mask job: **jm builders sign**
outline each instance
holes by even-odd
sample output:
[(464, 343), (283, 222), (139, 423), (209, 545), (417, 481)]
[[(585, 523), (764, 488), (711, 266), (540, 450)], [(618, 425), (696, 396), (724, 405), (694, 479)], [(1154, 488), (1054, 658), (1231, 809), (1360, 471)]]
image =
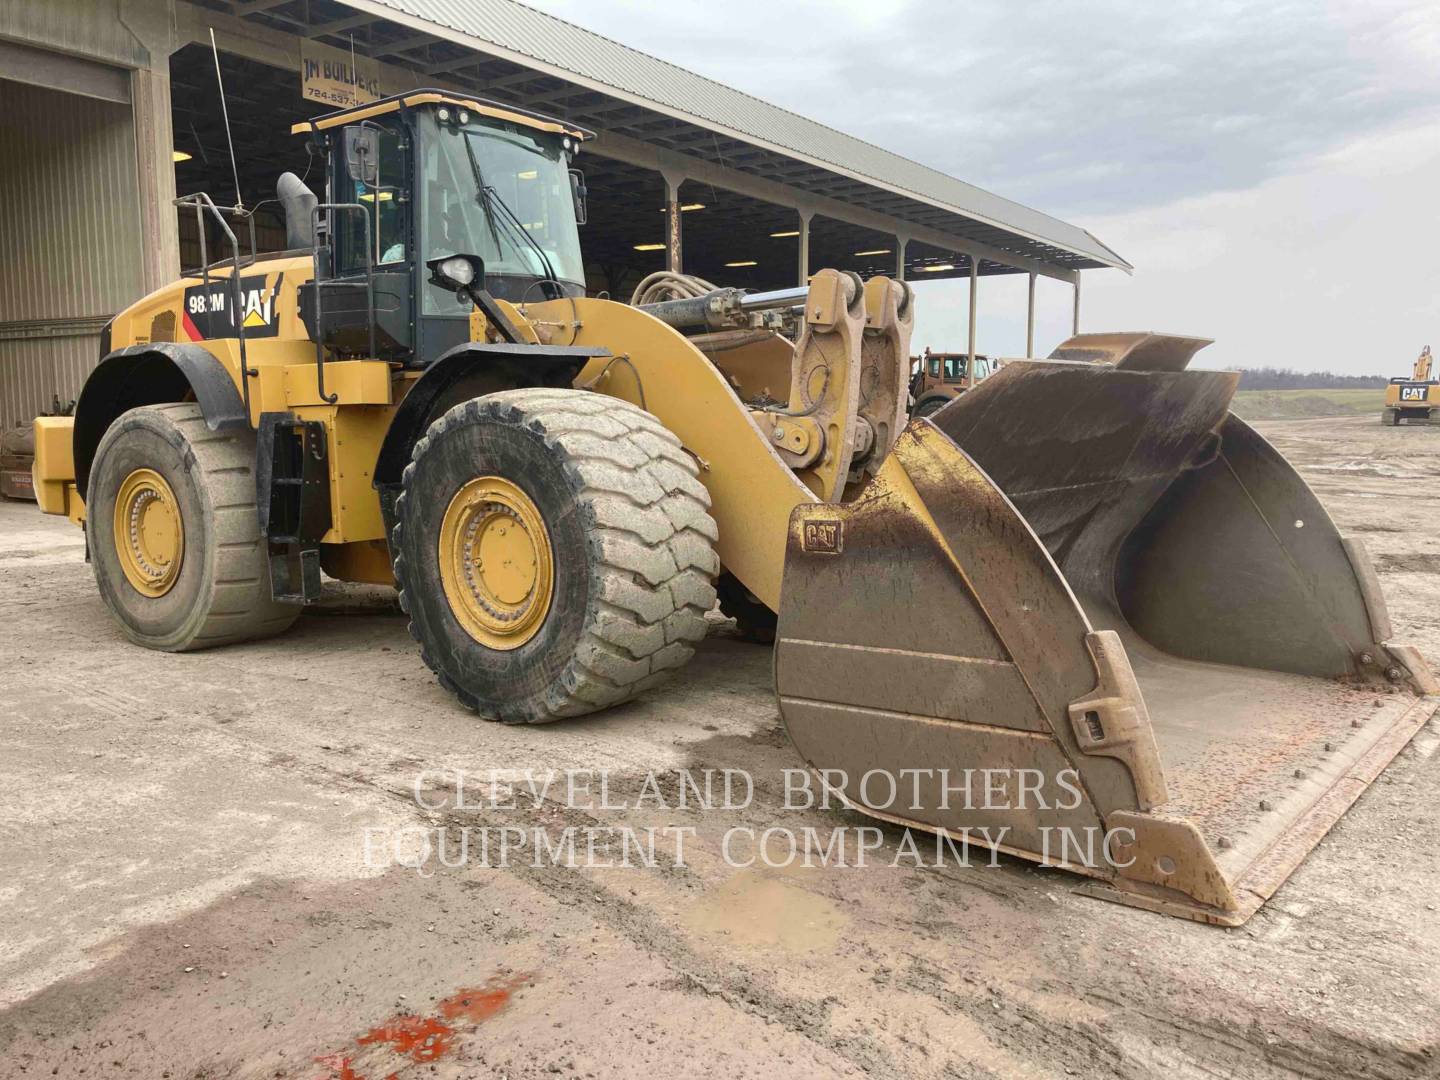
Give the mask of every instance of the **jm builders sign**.
[(301, 42), (301, 64), (302, 94), (304, 98), (322, 102), (342, 108), (373, 101), (380, 97), (378, 66), (373, 60), (353, 53), (349, 50), (325, 46), (307, 40)]

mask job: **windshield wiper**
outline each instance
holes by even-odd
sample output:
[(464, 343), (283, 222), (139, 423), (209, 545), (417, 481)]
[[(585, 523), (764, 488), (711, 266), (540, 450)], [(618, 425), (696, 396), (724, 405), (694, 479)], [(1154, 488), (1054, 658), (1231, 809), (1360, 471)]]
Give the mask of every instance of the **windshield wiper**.
[(485, 213), (486, 221), (497, 251), (502, 247), (500, 237), (489, 202), (491, 188), (486, 183), (468, 134), (461, 133), (461, 137), (464, 143), (477, 192), (476, 198)]
[(537, 243), (504, 200), (494, 189), (490, 188), (487, 193), (493, 204), (498, 206), (504, 213), (509, 223), (512, 232), (522, 238), (536, 254), (546, 274), (546, 281), (554, 284), (555, 294), (548, 298), (554, 299), (560, 295), (560, 286), (553, 267), (543, 248)]
[(520, 250), (514, 239), (517, 234), (536, 254), (546, 275), (547, 282), (553, 283), (553, 293), (547, 298), (553, 299), (563, 294), (552, 264), (543, 249), (529, 234), (513, 211), (495, 189), (486, 183), (468, 133), (463, 136), (471, 169), (477, 188), (477, 199), (486, 213), (487, 223), (498, 250), (501, 246), (499, 234), (496, 225), (496, 208), (503, 212), (502, 220), (511, 236), (511, 246)]

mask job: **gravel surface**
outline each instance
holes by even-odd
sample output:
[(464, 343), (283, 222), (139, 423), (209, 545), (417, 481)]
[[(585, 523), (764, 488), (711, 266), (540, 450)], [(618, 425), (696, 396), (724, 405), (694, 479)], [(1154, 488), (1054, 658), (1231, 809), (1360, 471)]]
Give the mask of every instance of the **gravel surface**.
[[(4, 814), (0, 818), (0, 1075), (33, 1077), (262, 1078), (741, 1076), (1014, 1077), (1434, 1077), (1440, 1024), (1439, 725), (1433, 720), (1246, 927), (1226, 931), (1077, 896), (1078, 879), (1007, 858), (941, 868), (891, 865), (903, 834), (886, 829), (865, 868), (733, 866), (749, 853), (745, 831), (869, 825), (842, 810), (785, 809), (784, 770), (797, 766), (773, 705), (769, 654), (712, 613), (709, 637), (676, 681), (606, 714), (539, 728), (485, 724), (455, 705), (425, 669), (386, 591), (335, 587), (282, 638), (197, 654), (163, 655), (128, 646), (101, 606), (77, 530), (23, 503), (0, 503), (0, 712)], [(1365, 537), (1378, 567), (1399, 638), (1440, 659), (1440, 427), (1383, 427), (1369, 417), (1259, 424), (1311, 482), (1345, 532)], [(628, 867), (572, 868), (518, 854), (507, 868), (484, 866), (476, 848), (418, 870), (390, 863), (431, 836), (561, 836), (569, 826), (657, 836), (655, 852)], [(706, 812), (680, 803), (676, 770), (743, 770), (755, 778), (752, 798)], [(492, 800), (491, 769), (514, 778), (563, 771), (552, 789)], [(565, 794), (565, 769), (592, 779), (593, 807)]]

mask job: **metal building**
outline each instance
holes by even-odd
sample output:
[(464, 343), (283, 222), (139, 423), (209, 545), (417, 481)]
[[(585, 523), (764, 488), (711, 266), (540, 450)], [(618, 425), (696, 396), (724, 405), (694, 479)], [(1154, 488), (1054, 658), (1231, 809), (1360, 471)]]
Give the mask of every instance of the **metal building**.
[[(930, 279), (1014, 273), (1030, 274), (1032, 342), (1036, 275), (1072, 283), (1078, 324), (1080, 271), (1129, 264), (1086, 231), (515, 2), (502, 0), (0, 0), (0, 426), (13, 425), (70, 398), (99, 354), (101, 329), (111, 314), (199, 261), (197, 224), (172, 206), (177, 194), (205, 189), (222, 205), (243, 204), (236, 231), (262, 251), (285, 246), (271, 199), (280, 171), (308, 174), (305, 141), (286, 134), (291, 122), (358, 100), (427, 85), (461, 91), (565, 117), (599, 133), (584, 155), (591, 219), (582, 233), (590, 289), (623, 298), (644, 274), (666, 266), (728, 284), (765, 289), (798, 283), (820, 266)], [(212, 34), (226, 93), (222, 111)], [(224, 118), (227, 112), (236, 161), (233, 171)]]

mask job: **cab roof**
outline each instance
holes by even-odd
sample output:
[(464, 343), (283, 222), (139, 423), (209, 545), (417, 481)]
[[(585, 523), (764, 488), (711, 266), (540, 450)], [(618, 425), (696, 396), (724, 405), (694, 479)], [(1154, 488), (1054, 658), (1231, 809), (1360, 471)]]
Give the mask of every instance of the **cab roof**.
[(470, 97), (436, 89), (417, 89), (295, 123), (291, 129), (291, 134), (307, 134), (421, 105), (444, 104), (465, 108), (480, 115), (488, 116), (540, 131), (567, 135), (581, 142), (594, 137), (592, 131), (517, 107)]

